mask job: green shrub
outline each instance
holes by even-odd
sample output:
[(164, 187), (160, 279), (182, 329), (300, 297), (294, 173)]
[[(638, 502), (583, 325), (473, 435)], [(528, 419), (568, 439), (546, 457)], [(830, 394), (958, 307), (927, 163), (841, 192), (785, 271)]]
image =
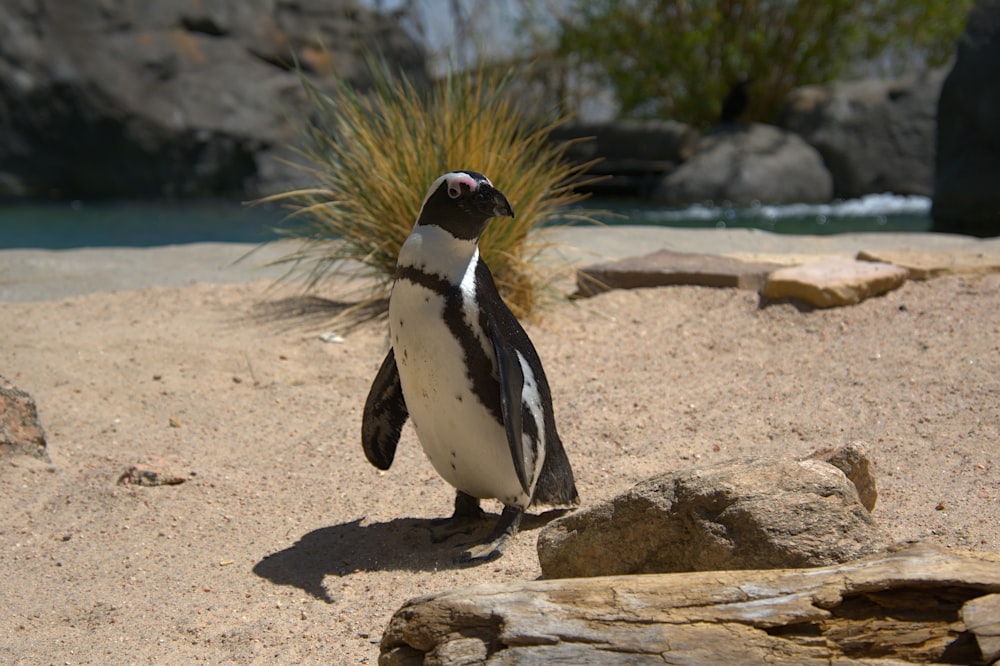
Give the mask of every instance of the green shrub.
[(517, 217), (492, 220), (480, 242), (481, 254), (491, 268), (499, 289), (516, 315), (526, 317), (534, 313), (544, 276), (533, 261), (544, 246), (532, 230), (559, 217), (562, 208), (583, 198), (572, 189), (587, 165), (573, 166), (563, 160), (564, 147), (554, 145), (547, 137), (561, 119), (533, 122), (516, 113), (512, 99), (505, 93), (510, 76), (481, 68), (466, 74), (454, 74), (434, 84), (429, 92), (418, 91), (403, 75), (393, 75), (385, 65), (372, 65), (373, 89), (362, 93), (341, 80), (331, 96), (304, 82), (314, 117), (305, 129), (302, 153), (317, 187), (286, 192), (266, 199), (282, 202), (294, 209), (282, 234), (302, 241), (300, 248), (277, 261), (289, 264), (312, 287), (329, 276), (374, 277), (376, 297), (385, 297), (392, 283), (398, 250), (412, 229), (427, 189), (440, 174), (461, 168), (483, 172), (508, 196)]
[(865, 63), (881, 62), (887, 74), (897, 74), (914, 60), (932, 65), (943, 64), (952, 54), (973, 0), (573, 0), (560, 23), (558, 52), (575, 70), (610, 87), (619, 99), (622, 115), (666, 117), (705, 127), (717, 119), (722, 100), (733, 83), (750, 77), (750, 117), (773, 122), (787, 93), (796, 86), (826, 82), (854, 74)]

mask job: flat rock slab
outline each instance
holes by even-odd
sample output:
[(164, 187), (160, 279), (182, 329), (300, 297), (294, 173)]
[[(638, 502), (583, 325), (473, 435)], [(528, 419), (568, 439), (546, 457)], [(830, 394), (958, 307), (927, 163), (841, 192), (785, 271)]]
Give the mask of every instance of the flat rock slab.
[(1000, 272), (1000, 248), (985, 248), (981, 251), (953, 251), (945, 252), (902, 250), (865, 250), (858, 253), (857, 259), (861, 261), (878, 262), (892, 264), (907, 269), (909, 279), (923, 280), (946, 275), (979, 275)]
[(998, 609), (995, 596), (1000, 590), (1000, 553), (959, 554), (920, 544), (843, 564), (823, 568), (727, 571), (550, 580), (476, 586), (412, 599), (395, 613), (382, 638), (379, 665), (430, 664), (759, 664), (794, 665), (937, 663), (990, 664), (997, 658)]
[(768, 274), (780, 267), (775, 264), (742, 261), (731, 257), (676, 252), (669, 250), (659, 250), (650, 254), (582, 267), (577, 270), (577, 283), (578, 295), (590, 296), (614, 289), (627, 289), (683, 285), (736, 288), (758, 290), (763, 286)]
[(762, 296), (770, 300), (795, 299), (820, 308), (854, 305), (868, 298), (883, 294), (899, 287), (906, 281), (908, 273), (907, 269), (887, 263), (862, 261), (838, 258), (832, 258), (797, 266), (780, 268), (769, 275), (761, 292)]
[(821, 254), (796, 252), (774, 253), (750, 252), (729, 252), (726, 256), (746, 262), (773, 264), (776, 268), (781, 267), (795, 266), (835, 258), (851, 259), (857, 254), (852, 252), (830, 253)]

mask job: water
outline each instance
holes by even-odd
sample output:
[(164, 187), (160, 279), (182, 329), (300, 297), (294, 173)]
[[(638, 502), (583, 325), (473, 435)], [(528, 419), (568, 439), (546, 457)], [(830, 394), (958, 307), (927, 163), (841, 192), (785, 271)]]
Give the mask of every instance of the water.
[(927, 232), (931, 230), (932, 222), (929, 214), (931, 201), (928, 197), (885, 194), (873, 194), (860, 198), (829, 204), (758, 205), (743, 207), (720, 207), (697, 205), (682, 209), (667, 209), (654, 207), (645, 202), (600, 202), (615, 216), (603, 216), (602, 221), (608, 224), (633, 224), (688, 228), (754, 228), (781, 234), (799, 234), (822, 235), (852, 232)]
[(86, 247), (146, 247), (203, 242), (257, 243), (275, 238), (274, 228), (280, 225), (285, 212), (275, 206), (247, 206), (235, 201), (213, 200), (208, 201), (160, 202), (136, 201), (88, 203), (80, 202), (19, 204), (0, 204), (0, 249), (26, 248), (63, 249)]
[[(0, 204), (0, 249), (26, 248), (63, 249), (82, 247), (144, 247), (201, 242), (257, 243), (277, 238), (274, 229), (281, 226), (285, 211), (273, 206), (245, 206), (237, 201), (219, 201), (190, 202), (131, 202), (12, 204)], [(683, 209), (665, 209), (645, 202), (614, 200), (594, 200), (586, 202), (588, 207), (605, 209), (613, 213), (599, 218), (609, 225), (632, 224), (690, 228), (756, 228), (782, 234), (830, 234), (846, 232), (925, 232), (931, 229), (930, 200), (925, 197), (890, 195), (870, 195), (860, 199), (821, 205), (798, 204), (779, 206), (763, 205), (738, 208), (713, 207), (698, 205)]]

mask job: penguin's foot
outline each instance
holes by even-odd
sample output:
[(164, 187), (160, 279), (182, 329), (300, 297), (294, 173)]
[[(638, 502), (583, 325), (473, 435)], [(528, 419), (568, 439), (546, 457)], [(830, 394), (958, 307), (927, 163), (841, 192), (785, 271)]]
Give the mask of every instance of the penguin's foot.
[(496, 539), (470, 547), (464, 551), (456, 558), (456, 562), (463, 564), (478, 564), (488, 562), (498, 558), (502, 556), (505, 545), (509, 538), (509, 535), (504, 535)]
[(485, 512), (481, 509), (479, 499), (458, 490), (456, 495), (454, 513), (450, 518), (432, 520), (430, 528), (432, 543), (439, 543), (445, 541), (458, 534), (470, 534), (481, 526), (486, 516)]
[(500, 557), (510, 537), (517, 533), (524, 512), (522, 508), (514, 506), (505, 506), (492, 534), (486, 542), (472, 546), (460, 554), (456, 561), (460, 563), (477, 564), (490, 561)]

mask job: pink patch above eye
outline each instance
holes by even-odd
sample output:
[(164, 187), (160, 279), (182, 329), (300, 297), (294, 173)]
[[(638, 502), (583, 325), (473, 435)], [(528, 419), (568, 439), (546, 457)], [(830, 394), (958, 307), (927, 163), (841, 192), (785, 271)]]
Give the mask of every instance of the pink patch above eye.
[(448, 185), (448, 195), (454, 199), (462, 195), (462, 187), (465, 186), (468, 190), (473, 192), (478, 190), (479, 182), (467, 174), (458, 172), (450, 174), (447, 179)]

